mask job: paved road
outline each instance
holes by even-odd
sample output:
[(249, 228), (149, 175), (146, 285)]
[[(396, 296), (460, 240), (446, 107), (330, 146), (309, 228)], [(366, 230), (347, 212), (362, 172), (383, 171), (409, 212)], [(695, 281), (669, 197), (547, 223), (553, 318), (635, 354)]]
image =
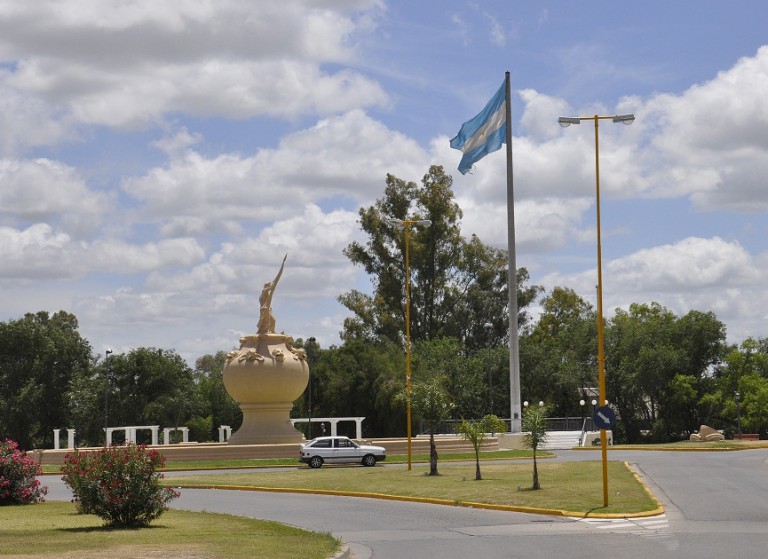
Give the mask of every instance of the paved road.
[[(619, 557), (623, 559), (647, 558), (716, 559), (764, 557), (768, 554), (768, 449), (718, 453), (610, 451), (609, 460), (626, 460), (635, 467), (667, 509), (661, 517), (633, 520), (591, 521), (434, 505), (357, 498), (185, 489), (173, 507), (237, 514), (273, 520), (317, 531), (329, 531), (349, 543), (355, 559), (437, 557), (442, 559), (493, 558), (574, 558)], [(558, 460), (600, 459), (597, 453), (558, 451)], [(49, 499), (69, 499), (66, 489), (49, 477), (45, 481), (51, 488)]]

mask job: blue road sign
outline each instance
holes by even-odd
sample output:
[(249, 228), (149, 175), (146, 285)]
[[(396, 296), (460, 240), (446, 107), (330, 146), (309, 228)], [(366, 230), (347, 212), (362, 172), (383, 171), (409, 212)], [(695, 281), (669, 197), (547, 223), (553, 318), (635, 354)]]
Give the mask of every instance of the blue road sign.
[(602, 406), (595, 409), (593, 416), (593, 420), (596, 426), (600, 429), (611, 429), (614, 424), (615, 424), (616, 418), (614, 411), (608, 406)]

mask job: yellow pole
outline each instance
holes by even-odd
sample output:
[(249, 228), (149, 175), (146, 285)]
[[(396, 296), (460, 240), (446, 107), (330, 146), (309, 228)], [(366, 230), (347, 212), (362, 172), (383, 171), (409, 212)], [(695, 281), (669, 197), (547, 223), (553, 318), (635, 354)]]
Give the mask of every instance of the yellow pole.
[(410, 222), (404, 219), (405, 249), (405, 264), (406, 286), (406, 388), (407, 410), (407, 449), (408, 471), (412, 470), (412, 444), (411, 440), (412, 436), (411, 401), (411, 365), (410, 342), (410, 286), (409, 263), (409, 232)]
[[(598, 276), (597, 293), (598, 320), (597, 324), (598, 346), (599, 406), (604, 406), (606, 401), (605, 364), (602, 282), (601, 225), (600, 182), (599, 165), (599, 118), (596, 114), (594, 118), (595, 130), (595, 154), (596, 176), (596, 209), (597, 231), (597, 272)], [(607, 453), (607, 435), (605, 429), (600, 429), (602, 464), (603, 497), (604, 507), (609, 505), (608, 488)]]

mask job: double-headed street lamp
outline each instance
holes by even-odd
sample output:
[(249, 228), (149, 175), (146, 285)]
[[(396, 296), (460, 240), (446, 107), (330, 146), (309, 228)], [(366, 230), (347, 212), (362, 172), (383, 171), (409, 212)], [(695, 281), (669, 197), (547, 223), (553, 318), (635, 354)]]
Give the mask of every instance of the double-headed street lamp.
[(408, 470), (412, 470), (412, 444), (411, 440), (412, 436), (411, 401), (411, 366), (410, 343), (410, 284), (409, 261), (409, 236), (410, 226), (416, 224), (424, 227), (428, 227), (433, 223), (429, 220), (402, 220), (394, 218), (390, 218), (385, 221), (389, 224), (404, 229), (405, 261), (405, 274), (406, 294), (405, 298), (406, 318), (405, 328), (406, 348), (406, 393), (407, 415), (407, 448)]
[[(599, 120), (610, 120), (615, 123), (632, 124), (636, 118), (633, 114), (606, 116), (560, 117), (557, 122), (563, 127), (567, 127), (573, 124), (579, 124), (583, 121), (588, 120), (594, 121), (595, 133), (596, 201), (597, 245), (597, 272), (598, 276), (597, 291), (597, 297), (598, 317), (597, 321), (598, 349), (599, 401), (599, 406), (606, 405), (605, 365), (602, 287), (601, 223), (600, 204), (599, 142)], [(603, 485), (604, 506), (608, 507), (607, 458), (607, 437), (605, 429), (600, 429), (600, 434), (602, 455)]]

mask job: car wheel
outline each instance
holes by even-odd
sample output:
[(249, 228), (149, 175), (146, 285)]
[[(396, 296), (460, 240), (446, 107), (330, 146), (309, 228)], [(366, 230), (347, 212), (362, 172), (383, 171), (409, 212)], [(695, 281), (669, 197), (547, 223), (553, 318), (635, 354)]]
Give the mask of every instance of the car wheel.
[(370, 454), (368, 454), (363, 457), (362, 464), (367, 467), (375, 466), (376, 462), (376, 457)]
[(312, 468), (320, 468), (323, 464), (323, 460), (321, 457), (317, 456), (313, 456), (310, 460), (308, 465)]

